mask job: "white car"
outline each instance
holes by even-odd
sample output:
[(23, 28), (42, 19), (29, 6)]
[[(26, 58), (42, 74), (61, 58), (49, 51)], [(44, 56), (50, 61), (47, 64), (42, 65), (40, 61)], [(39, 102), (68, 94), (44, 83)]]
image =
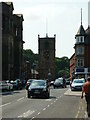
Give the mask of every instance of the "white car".
[(3, 91), (9, 91), (13, 90), (13, 86), (10, 82), (9, 84), (9, 81), (0, 81), (0, 90)]
[(80, 90), (81, 92), (84, 82), (85, 84), (85, 79), (74, 79), (71, 85), (71, 91), (78, 90)]

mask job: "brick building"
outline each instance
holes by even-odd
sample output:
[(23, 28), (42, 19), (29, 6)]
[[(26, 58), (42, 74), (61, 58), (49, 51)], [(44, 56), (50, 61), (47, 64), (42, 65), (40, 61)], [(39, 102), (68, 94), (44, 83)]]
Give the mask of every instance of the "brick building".
[(9, 80), (17, 78), (15, 77), (19, 78), (21, 77), (22, 60), (22, 56), (23, 44), (24, 43), (23, 38), (23, 20), (24, 22), (23, 15), (21, 14), (13, 14), (14, 6), (13, 8), (13, 3), (11, 2), (0, 2), (0, 8), (1, 10), (0, 15), (2, 18), (2, 24), (1, 28), (3, 29), (1, 29), (2, 35), (2, 79), (4, 80), (9, 79)]
[(42, 79), (50, 79), (55, 80), (55, 40), (56, 36), (54, 34), (54, 37), (48, 37), (46, 34), (46, 37), (42, 38), (41, 39), (39, 35), (38, 38), (38, 47), (39, 61), (39, 78)]
[[(73, 73), (73, 77), (84, 78), (87, 80), (87, 78), (90, 74), (90, 52), (89, 54), (90, 50), (90, 25), (88, 25), (88, 27), (85, 31), (83, 25), (82, 26), (82, 21), (81, 24), (77, 33), (75, 36), (76, 41), (75, 43), (75, 47), (74, 45), (75, 52), (73, 58), (71, 55), (70, 62), (70, 70), (71, 68), (70, 73), (70, 77), (72, 77), (72, 73)], [(75, 63), (73, 66), (74, 69), (72, 69), (71, 62), (72, 64), (72, 59), (76, 60), (74, 61)]]
[(75, 53), (71, 56), (70, 61), (70, 77), (73, 78), (74, 76), (75, 64)]

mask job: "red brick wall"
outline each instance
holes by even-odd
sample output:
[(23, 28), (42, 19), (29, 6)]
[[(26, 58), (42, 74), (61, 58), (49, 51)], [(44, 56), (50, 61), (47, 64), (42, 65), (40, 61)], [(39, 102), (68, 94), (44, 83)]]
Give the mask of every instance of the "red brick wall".
[(72, 73), (75, 68), (75, 55), (74, 53), (70, 59), (70, 78), (72, 75)]
[(85, 67), (90, 67), (90, 45), (86, 45), (85, 48)]

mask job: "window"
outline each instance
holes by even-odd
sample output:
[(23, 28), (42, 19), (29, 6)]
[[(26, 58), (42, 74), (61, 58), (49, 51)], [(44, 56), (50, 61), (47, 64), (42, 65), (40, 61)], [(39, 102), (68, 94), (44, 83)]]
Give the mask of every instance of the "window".
[(76, 55), (84, 55), (84, 46), (80, 46), (76, 48)]
[(84, 67), (84, 59), (77, 59), (77, 67)]
[(84, 36), (79, 36), (77, 37), (76, 38), (76, 43), (84, 43)]

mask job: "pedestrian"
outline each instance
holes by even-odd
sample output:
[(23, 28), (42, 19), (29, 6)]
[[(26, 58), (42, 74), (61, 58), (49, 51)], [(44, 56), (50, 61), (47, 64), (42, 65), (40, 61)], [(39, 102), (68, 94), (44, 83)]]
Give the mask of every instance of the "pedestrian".
[(83, 94), (85, 93), (85, 97), (87, 105), (87, 109), (88, 117), (90, 117), (90, 75), (88, 78), (88, 81), (84, 83), (82, 90), (82, 93), (81, 98), (83, 98)]

